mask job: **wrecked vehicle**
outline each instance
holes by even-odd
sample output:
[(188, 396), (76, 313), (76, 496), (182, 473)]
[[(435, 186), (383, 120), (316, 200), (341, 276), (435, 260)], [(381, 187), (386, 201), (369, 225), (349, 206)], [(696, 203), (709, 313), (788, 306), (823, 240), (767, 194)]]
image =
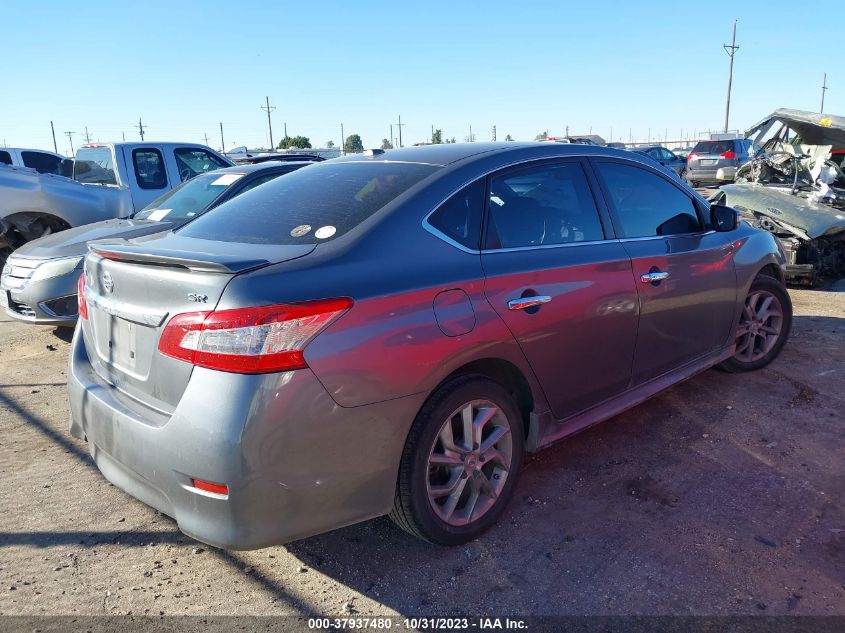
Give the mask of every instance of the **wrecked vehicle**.
[(146, 143), (86, 144), (77, 150), (73, 166), (72, 178), (54, 174), (41, 174), (34, 169), (0, 166), (0, 248), (16, 248), (29, 241), (65, 229), (103, 220), (127, 217), (164, 193), (194, 176), (217, 168), (231, 166), (232, 162), (205, 146), (186, 143)]
[(839, 278), (845, 276), (845, 176), (840, 165), (845, 145), (845, 117), (780, 108), (748, 130), (746, 135), (753, 136), (758, 150), (754, 158), (738, 169), (735, 183), (721, 187), (711, 200), (737, 208), (749, 222), (776, 235), (787, 257), (786, 273), (787, 281), (811, 285), (823, 278)]

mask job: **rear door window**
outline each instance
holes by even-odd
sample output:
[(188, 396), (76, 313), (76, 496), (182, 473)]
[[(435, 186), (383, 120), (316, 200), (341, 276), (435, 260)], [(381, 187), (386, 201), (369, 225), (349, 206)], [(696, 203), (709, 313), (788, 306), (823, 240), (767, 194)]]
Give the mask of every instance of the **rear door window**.
[(413, 186), (440, 168), (432, 165), (411, 163), (367, 162), (324, 162), (300, 169), (236, 197), (185, 226), (180, 232), (191, 237), (218, 241), (267, 244), (315, 244), (336, 239), (356, 227)]
[(531, 247), (600, 240), (605, 238), (595, 201), (583, 168), (579, 162), (547, 164), (504, 173), (491, 179), (488, 202), (486, 249)]
[(438, 231), (450, 239), (471, 250), (478, 250), (480, 246), (482, 215), (484, 196), (486, 189), (484, 180), (481, 179), (465, 187), (459, 192), (451, 197), (429, 216), (428, 223)]
[(22, 160), (25, 166), (36, 169), (39, 173), (48, 174), (53, 174), (62, 175), (62, 158), (44, 152), (26, 151), (21, 151)]
[(132, 150), (132, 160), (137, 184), (141, 189), (150, 190), (163, 189), (167, 187), (167, 177), (163, 158), (161, 152), (156, 148), (144, 148)]
[(202, 173), (229, 166), (219, 158), (208, 151), (198, 148), (178, 148), (174, 150), (174, 154), (181, 181), (185, 181)]
[(112, 151), (110, 147), (105, 146), (101, 147), (83, 147), (77, 150), (73, 170), (73, 178), (82, 183), (106, 185), (117, 185), (117, 179), (115, 174)]
[(0, 163), (8, 165), (12, 165), (12, 160), (11, 156), (9, 152), (0, 150)]
[(598, 169), (603, 178), (615, 214), (618, 231), (624, 238), (634, 238), (685, 234), (699, 232), (703, 228), (692, 199), (677, 187), (659, 176), (644, 169), (620, 163), (610, 162), (598, 162)]

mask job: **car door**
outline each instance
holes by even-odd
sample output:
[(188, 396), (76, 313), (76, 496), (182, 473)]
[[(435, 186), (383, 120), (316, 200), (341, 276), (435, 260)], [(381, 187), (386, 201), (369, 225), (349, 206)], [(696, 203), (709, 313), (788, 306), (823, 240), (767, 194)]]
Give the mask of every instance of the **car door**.
[(489, 178), (482, 258), (486, 297), (517, 340), (539, 380), (556, 418), (565, 418), (624, 391), (629, 385), (638, 317), (637, 292), (631, 273), (630, 260), (620, 242), (614, 241), (608, 216), (593, 191), (594, 180), (579, 159), (567, 159), (541, 162), (496, 173)]
[(132, 193), (133, 205), (136, 210), (140, 210), (164, 193), (172, 188), (171, 182), (168, 178), (163, 156), (161, 151), (158, 147), (145, 146), (132, 149), (124, 147), (124, 154), (127, 166), (129, 186)]
[(640, 384), (723, 347), (729, 342), (736, 303), (736, 277), (733, 256), (736, 246), (730, 233), (718, 233), (710, 229), (691, 193), (678, 182), (645, 166), (614, 159), (596, 159), (594, 164), (599, 175), (617, 235), (631, 259), (633, 272), (639, 296), (640, 318), (633, 368), (633, 385)]

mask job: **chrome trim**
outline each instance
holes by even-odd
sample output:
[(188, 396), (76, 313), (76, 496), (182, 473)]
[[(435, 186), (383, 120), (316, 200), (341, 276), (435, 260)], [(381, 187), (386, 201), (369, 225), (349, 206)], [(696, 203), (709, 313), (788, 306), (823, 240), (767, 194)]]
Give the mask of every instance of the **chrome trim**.
[(656, 271), (657, 272), (652, 272), (641, 275), (640, 279), (642, 283), (646, 284), (658, 282), (662, 281), (666, 279), (670, 276), (668, 272)]
[[(476, 255), (480, 254), (481, 250), (474, 250), (467, 247), (454, 240), (440, 231), (440, 230), (434, 227), (429, 223), (427, 221), (428, 215), (423, 219), (422, 228), (441, 240), (463, 252)], [(439, 204), (428, 216), (439, 208)]]
[(508, 301), (508, 310), (521, 310), (539, 306), (548, 303), (552, 300), (552, 296), (534, 295)]
[(712, 229), (704, 232), (690, 233), (674, 234), (658, 236), (651, 236), (632, 238), (620, 238), (616, 240), (623, 243), (628, 242), (633, 242), (657, 240), (661, 240), (669, 238), (700, 237), (702, 237), (717, 233), (718, 232)]
[(105, 313), (118, 318), (146, 326), (155, 327), (159, 327), (167, 316), (168, 313), (152, 313), (138, 309), (128, 309), (124, 307), (118, 307), (118, 301), (110, 298), (88, 294), (86, 296), (87, 302)]
[(514, 252), (553, 249), (565, 247), (584, 246), (614, 243), (620, 241), (615, 239), (600, 240), (573, 242), (532, 246), (500, 248), (496, 249), (484, 249), (481, 254), (492, 254)]

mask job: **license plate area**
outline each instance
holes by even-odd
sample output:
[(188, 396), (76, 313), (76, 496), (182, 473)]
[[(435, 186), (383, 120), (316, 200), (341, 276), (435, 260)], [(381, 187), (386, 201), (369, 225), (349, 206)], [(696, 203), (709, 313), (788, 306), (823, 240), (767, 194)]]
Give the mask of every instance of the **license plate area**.
[(702, 166), (711, 166), (716, 165), (717, 161), (717, 159), (702, 159), (700, 162)]
[(142, 380), (146, 377), (149, 367), (149, 354), (144, 352), (144, 343), (150, 328), (103, 312), (95, 309), (90, 314), (96, 342), (97, 354), (103, 365), (111, 370), (116, 370), (133, 378)]

